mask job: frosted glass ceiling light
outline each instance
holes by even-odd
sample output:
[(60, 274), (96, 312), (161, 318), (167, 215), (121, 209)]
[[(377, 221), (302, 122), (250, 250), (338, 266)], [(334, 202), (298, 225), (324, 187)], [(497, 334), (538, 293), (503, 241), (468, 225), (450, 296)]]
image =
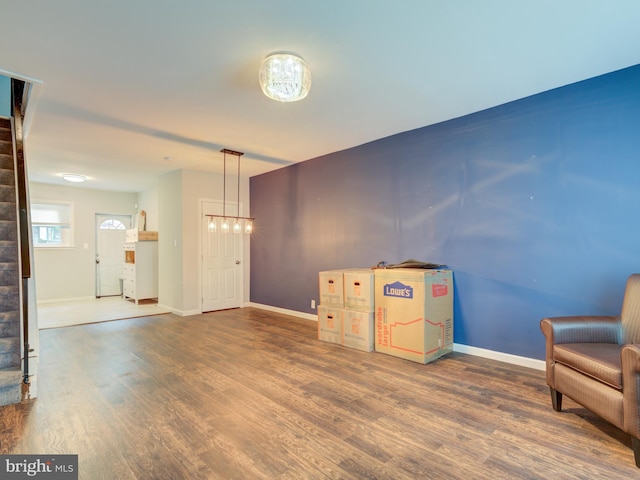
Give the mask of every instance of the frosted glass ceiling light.
[(306, 97), (310, 89), (311, 83), (311, 74), (305, 61), (300, 57), (296, 55), (287, 53), (273, 53), (266, 57), (263, 62), (260, 70), (259, 77), (260, 85), (265, 95), (270, 98), (282, 102), (291, 102), (300, 100)]
[(83, 175), (70, 173), (64, 173), (61, 175), (64, 180), (75, 183), (81, 183), (86, 181), (87, 177)]

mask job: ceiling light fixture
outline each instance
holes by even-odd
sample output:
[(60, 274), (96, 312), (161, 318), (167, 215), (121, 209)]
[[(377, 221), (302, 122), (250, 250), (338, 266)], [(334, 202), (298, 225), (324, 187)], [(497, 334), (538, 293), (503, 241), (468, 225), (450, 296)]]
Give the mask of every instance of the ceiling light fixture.
[[(229, 233), (230, 229), (230, 219), (233, 223), (232, 231), (239, 234), (243, 231), (246, 233), (252, 233), (253, 229), (253, 218), (240, 216), (240, 204), (239, 200), (240, 184), (240, 157), (245, 153), (226, 149), (222, 149), (224, 161), (223, 180), (223, 210), (222, 215), (206, 215), (208, 218), (208, 230), (213, 233), (217, 231), (218, 219), (221, 219), (220, 229), (222, 233)], [(226, 207), (226, 158), (227, 154), (237, 156), (237, 198), (236, 215), (227, 216)]]
[(83, 175), (70, 173), (63, 173), (61, 175), (64, 180), (75, 183), (80, 183), (84, 182), (89, 178)]
[(272, 53), (266, 57), (262, 63), (259, 75), (259, 80), (263, 93), (268, 97), (274, 100), (282, 102), (291, 102), (300, 100), (306, 97), (311, 87), (311, 74), (305, 61), (297, 55), (288, 53)]

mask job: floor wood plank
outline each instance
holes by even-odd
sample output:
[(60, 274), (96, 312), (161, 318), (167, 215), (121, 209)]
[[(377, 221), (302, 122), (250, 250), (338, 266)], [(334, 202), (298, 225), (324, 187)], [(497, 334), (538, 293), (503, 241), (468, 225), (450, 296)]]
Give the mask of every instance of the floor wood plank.
[(80, 479), (423, 479), (597, 479), (640, 478), (627, 435), (566, 398), (563, 413), (553, 412), (543, 372), (458, 353), (450, 354), (425, 366), (375, 352), (367, 353), (317, 341), (316, 323), (247, 307), (189, 317), (168, 314), (40, 331), (39, 398), (30, 403), (0, 408), (0, 453), (78, 454)]

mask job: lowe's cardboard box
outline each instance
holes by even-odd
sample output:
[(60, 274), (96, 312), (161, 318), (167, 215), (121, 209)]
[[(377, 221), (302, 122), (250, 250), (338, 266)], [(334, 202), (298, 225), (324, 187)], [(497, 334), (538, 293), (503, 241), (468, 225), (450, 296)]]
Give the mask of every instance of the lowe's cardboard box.
[(453, 279), (451, 270), (411, 269), (375, 269), (375, 350), (409, 360), (425, 364), (453, 351)]
[(318, 339), (324, 341), (333, 343), (342, 344), (342, 332), (343, 326), (342, 313), (342, 309), (320, 305), (318, 308)]
[(374, 350), (374, 312), (363, 312), (345, 309), (342, 312), (343, 325), (342, 332), (342, 344), (347, 347), (369, 352)]
[(344, 306), (343, 270), (319, 271), (319, 292), (320, 300), (319, 305), (330, 306), (341, 308), (345, 307)]
[(374, 312), (374, 271), (371, 269), (359, 268), (361, 269), (348, 269), (343, 271), (344, 293), (344, 305), (346, 309), (354, 310), (364, 312)]

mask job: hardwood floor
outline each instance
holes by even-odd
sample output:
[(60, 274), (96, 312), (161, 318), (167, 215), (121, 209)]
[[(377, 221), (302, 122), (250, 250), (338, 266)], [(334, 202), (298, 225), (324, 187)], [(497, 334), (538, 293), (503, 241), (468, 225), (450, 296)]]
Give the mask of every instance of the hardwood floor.
[(467, 355), (453, 353), (425, 366), (378, 353), (365, 353), (316, 340), (316, 323), (250, 308), (186, 317), (170, 314), (40, 331), (39, 398), (30, 403), (0, 408), (0, 452), (30, 454), (79, 454), (79, 478), (86, 479), (503, 479), (607, 479), (640, 478), (640, 470), (635, 467), (629, 436), (567, 399), (563, 413), (553, 412), (543, 372)]

